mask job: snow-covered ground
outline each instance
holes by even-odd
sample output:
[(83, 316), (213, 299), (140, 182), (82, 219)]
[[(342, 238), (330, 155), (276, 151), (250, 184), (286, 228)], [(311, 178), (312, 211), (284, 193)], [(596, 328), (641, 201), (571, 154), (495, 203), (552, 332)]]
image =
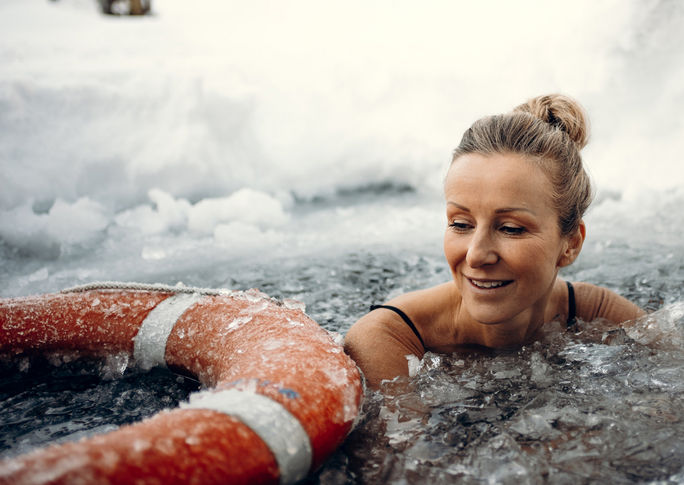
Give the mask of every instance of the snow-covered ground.
[[(187, 268), (214, 267), (245, 259), (257, 261), (324, 253), (327, 257), (376, 248), (421, 248), (438, 255), (443, 224), (439, 187), (452, 150), (464, 129), (477, 117), (507, 110), (535, 94), (559, 91), (574, 95), (586, 105), (593, 123), (593, 138), (584, 156), (603, 199), (618, 199), (617, 203), (598, 205), (591, 217), (601, 220), (600, 238), (660, 237), (678, 217), (665, 209), (682, 201), (684, 126), (679, 115), (683, 95), (681, 6), (658, 2), (587, 2), (572, 6), (542, 2), (433, 2), (419, 7), (410, 2), (288, 3), (160, 0), (153, 4), (154, 15), (141, 18), (101, 16), (94, 0), (5, 0), (0, 6), (0, 232), (2, 264), (0, 295), (11, 296), (51, 290), (94, 279), (129, 279), (172, 283), (188, 279)], [(605, 227), (612, 221), (625, 218), (628, 227)], [(228, 283), (216, 274), (209, 283)]]

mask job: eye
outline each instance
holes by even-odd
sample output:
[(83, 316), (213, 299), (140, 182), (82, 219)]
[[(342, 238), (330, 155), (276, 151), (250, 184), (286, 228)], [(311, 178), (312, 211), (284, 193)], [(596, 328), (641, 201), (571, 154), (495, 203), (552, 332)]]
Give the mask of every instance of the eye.
[(472, 228), (471, 224), (464, 222), (457, 221), (453, 221), (449, 223), (449, 227), (456, 231), (457, 232), (465, 232)]
[(499, 230), (505, 234), (510, 235), (520, 235), (527, 231), (524, 227), (523, 227), (508, 225), (502, 225)]

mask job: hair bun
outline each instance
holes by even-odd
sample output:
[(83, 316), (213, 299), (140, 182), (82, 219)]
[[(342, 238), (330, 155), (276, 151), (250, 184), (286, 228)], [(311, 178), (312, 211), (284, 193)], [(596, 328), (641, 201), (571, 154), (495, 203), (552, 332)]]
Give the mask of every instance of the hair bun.
[(552, 94), (550, 95), (538, 96), (515, 108), (514, 111), (526, 112), (558, 128), (567, 133), (580, 149), (586, 146), (589, 137), (588, 118), (584, 110), (580, 104), (570, 97), (558, 94)]

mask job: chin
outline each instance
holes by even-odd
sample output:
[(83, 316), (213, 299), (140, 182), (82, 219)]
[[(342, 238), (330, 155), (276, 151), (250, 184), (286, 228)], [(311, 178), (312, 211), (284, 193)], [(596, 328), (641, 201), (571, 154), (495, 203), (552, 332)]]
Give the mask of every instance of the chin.
[(511, 315), (494, 314), (487, 312), (472, 312), (471, 317), (475, 319), (479, 323), (485, 325), (497, 325), (504, 324), (511, 321), (514, 317)]
[(519, 312), (502, 312), (500, 308), (475, 308), (473, 311), (469, 312), (471, 317), (479, 323), (485, 325), (496, 325), (505, 324), (514, 320), (519, 314)]

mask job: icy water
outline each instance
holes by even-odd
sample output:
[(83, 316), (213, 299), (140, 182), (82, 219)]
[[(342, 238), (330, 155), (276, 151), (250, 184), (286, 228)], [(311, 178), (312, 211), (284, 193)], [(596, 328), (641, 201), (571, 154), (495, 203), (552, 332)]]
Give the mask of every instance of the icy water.
[[(361, 483), (636, 483), (681, 483), (684, 478), (682, 375), (683, 353), (679, 350), (655, 350), (636, 343), (619, 330), (597, 331), (587, 324), (577, 334), (555, 334), (522, 350), (507, 352), (466, 351), (445, 357), (429, 353), (420, 363), (415, 378), (384, 385), (384, 396), (375, 395), (370, 398), (364, 423), (350, 438), (336, 458), (337, 462), (322, 472), (322, 482), (347, 483), (357, 480)], [(682, 313), (680, 308), (676, 321), (681, 331)]]
[[(363, 419), (342, 447), (310, 481), (314, 483), (684, 483), (683, 341), (684, 269), (684, 125), (680, 120), (684, 93), (682, 3), (656, 0), (581, 2), (573, 9), (543, 1), (470, 3), (433, 2), (418, 9), (412, 2), (346, 2), (338, 7), (307, 1), (284, 5), (206, 0), (200, 9), (183, 0), (156, 1), (154, 15), (143, 19), (105, 19), (90, 0), (35, 1), (5, 0), (0, 7), (0, 297), (55, 292), (78, 284), (111, 280), (236, 289), (258, 288), (273, 297), (304, 301), (308, 314), (328, 330), (344, 333), (373, 303), (450, 279), (440, 248), (445, 223), (440, 188), (451, 153), (463, 132), (478, 116), (505, 111), (538, 93), (563, 92), (579, 98), (592, 119), (592, 138), (583, 156), (597, 187), (597, 198), (586, 218), (588, 235), (580, 258), (562, 276), (609, 287), (653, 313), (624, 331), (587, 321), (575, 332), (549, 332), (535, 345), (509, 352), (466, 351), (447, 356), (429, 355), (415, 366), (415, 376), (367, 396)], [(23, 359), (0, 362), (0, 456), (12, 456), (37, 446), (110, 430), (184, 401), (197, 383), (161, 370), (142, 375), (116, 356), (95, 364), (52, 355), (47, 361)]]
[[(338, 452), (308, 481), (329, 484), (364, 483), (563, 483), (681, 483), (684, 479), (684, 307), (680, 296), (683, 273), (681, 241), (664, 236), (662, 253), (654, 254), (631, 239), (588, 247), (583, 260), (568, 277), (573, 279), (579, 274), (605, 274), (602, 284), (614, 286), (654, 313), (625, 329), (597, 322), (583, 322), (573, 331), (564, 331), (559, 324), (552, 324), (539, 342), (515, 351), (465, 349), (452, 355), (427, 354), (421, 362), (413, 364), (414, 377), (385, 384), (382, 393), (368, 393), (364, 404), (363, 419)], [(144, 375), (126, 367), (126, 361), (113, 356), (107, 363), (69, 362), (54, 356), (50, 362), (22, 360), (4, 364), (1, 389), (0, 420), (2, 455), (11, 456), (37, 446), (110, 430), (116, 426), (140, 420), (186, 399), (198, 386), (194, 381), (158, 369)], [(393, 294), (443, 281), (449, 276), (438, 252), (365, 250), (341, 255), (275, 260), (266, 265), (251, 261), (233, 265), (229, 283), (232, 288), (258, 287), (279, 298), (297, 298), (307, 303), (307, 312), (325, 328), (343, 333), (366, 309), (367, 302), (383, 301)], [(619, 257), (632, 261), (627, 272), (592, 263), (597, 258), (605, 260)], [(407, 198), (412, 194), (383, 195), (383, 201)], [(188, 274), (188, 279), (206, 277)], [(643, 252), (647, 257), (629, 255)]]
[[(684, 306), (677, 303), (624, 330), (603, 324), (582, 322), (575, 331), (563, 331), (560, 324), (552, 325), (538, 343), (513, 351), (463, 350), (447, 357), (430, 353), (414, 367), (414, 377), (385, 384), (381, 393), (367, 393), (362, 420), (339, 451), (308, 482), (340, 484), (353, 483), (469, 483), (681, 483), (684, 478), (684, 350)], [(106, 362), (73, 361), (55, 356), (48, 361), (23, 359), (3, 364), (0, 388), (1, 456), (12, 456), (49, 443), (110, 431), (119, 425), (137, 421), (186, 399), (198, 387), (196, 382), (157, 368), (146, 375), (125, 367), (126, 361), (114, 356)], [(359, 276), (352, 268), (359, 261), (349, 262), (349, 275)], [(387, 270), (369, 280), (385, 277), (392, 272)]]
[(0, 437), (1, 456), (15, 456), (40, 446), (76, 439), (114, 430), (121, 425), (136, 422), (146, 418), (165, 408), (176, 407), (180, 401), (187, 399), (188, 393), (198, 389), (198, 383), (186, 377), (176, 376), (163, 369), (156, 369), (144, 374), (133, 371), (126, 372), (112, 359), (106, 362), (52, 356), (49, 360), (39, 357), (17, 359), (12, 362), (4, 361), (0, 373), (0, 392), (3, 431)]

